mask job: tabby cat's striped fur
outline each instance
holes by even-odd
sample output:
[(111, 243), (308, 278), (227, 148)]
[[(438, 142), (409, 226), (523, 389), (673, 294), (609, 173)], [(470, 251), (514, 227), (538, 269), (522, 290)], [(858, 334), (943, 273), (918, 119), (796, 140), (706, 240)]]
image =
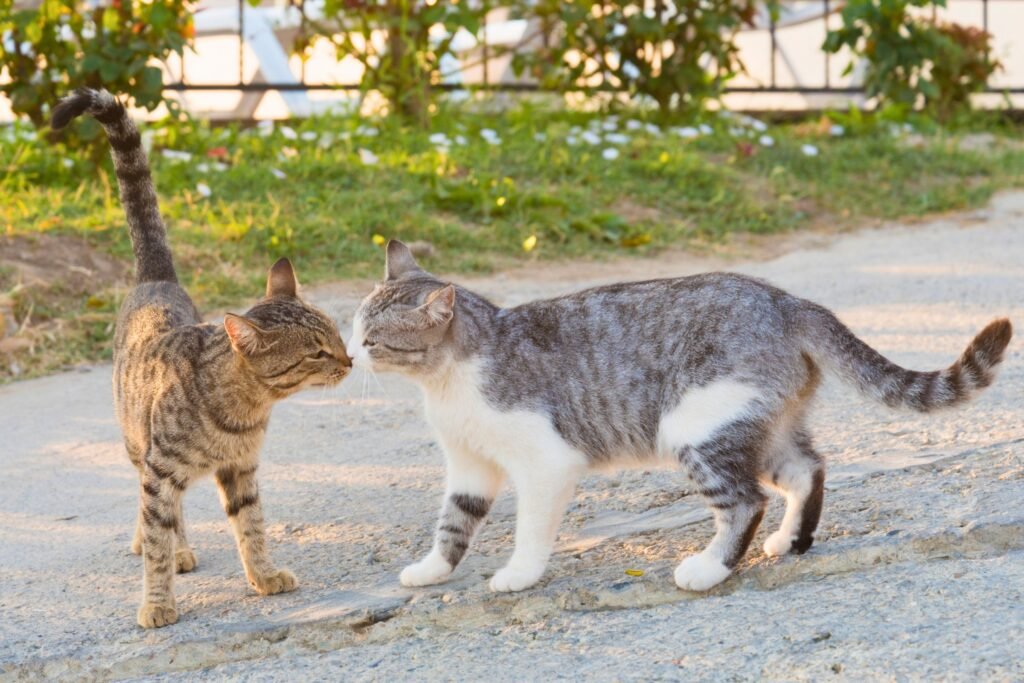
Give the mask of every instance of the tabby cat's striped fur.
[(75, 117), (87, 112), (103, 125), (108, 135), (137, 263), (137, 282), (120, 309), (114, 344), (114, 402), (128, 454), (140, 475), (140, 510), (131, 550), (144, 556), (144, 595), (137, 622), (145, 628), (174, 624), (178, 618), (172, 587), (174, 573), (193, 570), (197, 559), (186, 539), (181, 500), (187, 486), (206, 474), (214, 473), (249, 582), (262, 595), (294, 590), (297, 581), (289, 570), (275, 567), (267, 551), (256, 477), (258, 455), (273, 403), (305, 387), (337, 384), (352, 368), (336, 326), (327, 315), (297, 297), (297, 284), (290, 262), (281, 258), (269, 272), (265, 298), (243, 316), (227, 314), (223, 326), (203, 323), (190, 298), (178, 283), (147, 160), (138, 131), (123, 107), (109, 92), (85, 89), (62, 101), (53, 113), (52, 127), (63, 128)]

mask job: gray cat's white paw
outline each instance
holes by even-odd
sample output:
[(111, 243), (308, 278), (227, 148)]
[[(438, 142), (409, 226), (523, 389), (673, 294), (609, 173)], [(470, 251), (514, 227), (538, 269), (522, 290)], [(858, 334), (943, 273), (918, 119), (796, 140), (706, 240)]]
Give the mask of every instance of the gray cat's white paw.
[(490, 589), (495, 592), (514, 592), (523, 590), (532, 586), (539, 580), (543, 573), (544, 567), (534, 568), (523, 568), (507, 566), (495, 573), (489, 583)]
[(431, 585), (443, 582), (448, 578), (454, 568), (438, 553), (433, 552), (422, 560), (406, 567), (400, 574), (399, 581), (403, 586), (412, 587)]
[(717, 558), (705, 552), (685, 558), (676, 569), (674, 573), (674, 578), (678, 587), (685, 590), (698, 591), (705, 591), (722, 582), (731, 574), (731, 570), (727, 567)]
[(793, 541), (793, 535), (780, 529), (769, 536), (766, 540), (763, 547), (765, 554), (770, 557), (776, 557), (784, 555), (790, 551)]

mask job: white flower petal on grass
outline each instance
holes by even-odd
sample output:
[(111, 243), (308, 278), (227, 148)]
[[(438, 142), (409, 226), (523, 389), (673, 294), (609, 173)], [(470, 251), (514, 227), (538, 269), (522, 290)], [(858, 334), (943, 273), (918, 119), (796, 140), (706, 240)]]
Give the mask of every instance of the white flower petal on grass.
[(609, 133), (605, 135), (605, 141), (614, 144), (626, 144), (630, 142), (630, 136), (620, 133)]
[(498, 138), (498, 134), (495, 130), (488, 128), (484, 128), (480, 130), (480, 134), (485, 140), (489, 140), (493, 139)]
[(611, 132), (617, 130), (617, 121), (607, 120), (601, 123), (601, 129), (607, 132)]
[(765, 123), (757, 119), (751, 118), (749, 122), (750, 127), (759, 132), (763, 132), (767, 131), (768, 127)]
[(829, 128), (830, 135), (837, 137), (845, 135), (845, 127), (839, 124), (834, 124)]
[(626, 126), (627, 130), (634, 131), (638, 130), (643, 128), (643, 123), (637, 120), (633, 119), (626, 120)]
[(538, 132), (533, 135), (534, 140), (538, 142), (545, 142), (547, 139), (547, 134), (543, 132)]
[(455, 136), (454, 139), (455, 143), (461, 146), (465, 146), (467, 143), (466, 137), (460, 134)]
[(602, 151), (602, 157), (606, 160), (610, 161), (615, 159), (619, 157), (620, 151), (616, 148), (607, 148)]
[(360, 148), (358, 152), (361, 162), (365, 165), (373, 165), (377, 164), (379, 160), (378, 156), (368, 149)]
[(65, 168), (73, 168), (74, 166), (74, 162), (72, 159), (68, 158), (63, 158), (62, 163)]
[(621, 37), (625, 35), (628, 31), (627, 27), (621, 23), (617, 23), (613, 25), (611, 33), (614, 37)]
[(591, 131), (586, 131), (581, 134), (581, 139), (591, 145), (599, 145), (602, 141), (601, 136)]
[(210, 187), (205, 183), (201, 182), (197, 184), (196, 189), (199, 194), (205, 198), (212, 196), (212, 191)]
[(745, 129), (733, 126), (728, 129), (728, 132), (731, 137), (740, 137), (744, 136), (748, 133)]
[(280, 130), (282, 136), (289, 140), (294, 140), (298, 138), (297, 134), (294, 129), (288, 126), (283, 126)]
[(440, 145), (445, 146), (450, 144), (450, 141), (445, 133), (434, 133), (429, 136), (429, 141), (434, 145)]
[(331, 133), (323, 133), (317, 143), (317, 146), (323, 149), (327, 149), (331, 147), (335, 140), (335, 136)]
[(646, 132), (651, 135), (656, 137), (662, 134), (660, 127), (655, 124), (651, 123), (646, 123), (645, 128)]
[(165, 149), (160, 152), (163, 157), (176, 162), (186, 162), (192, 160), (192, 154), (188, 152), (168, 149)]
[(683, 127), (673, 127), (671, 130), (672, 133), (684, 139), (689, 139), (697, 137), (701, 134), (696, 128), (689, 126)]
[(566, 138), (566, 143), (571, 146), (576, 146), (579, 142), (576, 136), (572, 135), (568, 135)]
[(767, 147), (772, 147), (774, 144), (774, 139), (769, 135), (761, 135), (758, 141), (762, 146)]
[(270, 169), (271, 174), (275, 176), (277, 179), (282, 180), (287, 177), (284, 172), (280, 170), (275, 168)]
[(714, 131), (712, 127), (705, 123), (703, 123), (698, 126), (698, 130), (705, 135), (711, 135)]
[(812, 157), (816, 156), (820, 153), (816, 146), (809, 144), (805, 144), (801, 146), (801, 151), (804, 155)]
[(318, 135), (315, 131), (304, 131), (300, 136), (303, 141), (309, 142), (317, 139)]
[(219, 172), (224, 172), (229, 168), (228, 165), (220, 162), (213, 162), (211, 165), (212, 170)]
[(370, 137), (375, 137), (379, 135), (379, 130), (371, 126), (361, 125), (355, 130), (355, 134), (359, 136)]
[(196, 165), (196, 170), (201, 173), (205, 173), (209, 172), (210, 168), (209, 164), (204, 162)]

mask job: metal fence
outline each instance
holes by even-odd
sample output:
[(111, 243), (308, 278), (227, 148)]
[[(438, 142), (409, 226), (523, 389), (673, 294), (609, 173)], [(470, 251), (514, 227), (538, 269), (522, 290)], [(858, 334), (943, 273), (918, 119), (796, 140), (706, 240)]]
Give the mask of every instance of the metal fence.
[[(232, 26), (220, 32), (214, 31), (205, 35), (232, 35), (238, 42), (238, 79), (233, 82), (194, 82), (189, 79), (190, 70), (197, 67), (195, 57), (182, 57), (176, 80), (166, 86), (169, 91), (238, 91), (251, 93), (309, 91), (353, 91), (362, 88), (359, 82), (311, 82), (307, 80), (304, 60), (298, 74), (290, 73), (288, 77), (268, 80), (246, 80), (246, 37), (246, 18), (254, 11), (245, 0), (237, 0), (237, 13)], [(822, 75), (819, 83), (780, 84), (778, 69), (779, 59), (787, 47), (784, 30), (796, 24), (787, 20), (785, 11), (778, 19), (763, 11), (761, 25), (749, 30), (767, 33), (768, 41), (765, 56), (769, 66), (767, 78), (760, 81), (727, 85), (725, 93), (857, 96), (863, 94), (863, 89), (853, 82), (837, 83), (833, 73), (834, 56), (821, 50), (820, 43), (815, 46), (815, 53), (821, 61)], [(977, 20), (964, 22), (980, 27), (999, 38), (1000, 30), (993, 31), (990, 22), (993, 7), (1013, 3), (1021, 22), (1011, 21), (1004, 27), (1012, 40), (1020, 37), (1024, 51), (1024, 0), (950, 0), (946, 10), (932, 10), (940, 17), (969, 5), (977, 14)], [(482, 65), (482, 79), (477, 83), (441, 83), (436, 86), (442, 90), (538, 91), (539, 85), (533, 82), (490, 78), (492, 51), (486, 40), (481, 40), (479, 46)], [(797, 22), (804, 25), (818, 22), (825, 33), (841, 24), (837, 13), (845, 3), (841, 0), (792, 0), (783, 4), (784, 11), (800, 7), (808, 17)], [(1015, 95), (1024, 95), (1024, 67), (1017, 73), (1013, 73), (988, 87), (988, 92)], [(298, 12), (297, 26), (301, 29), (305, 27), (307, 20), (306, 0), (289, 0), (288, 12)], [(486, 20), (479, 35), (488, 35)], [(222, 6), (217, 11), (234, 10), (232, 6)]]

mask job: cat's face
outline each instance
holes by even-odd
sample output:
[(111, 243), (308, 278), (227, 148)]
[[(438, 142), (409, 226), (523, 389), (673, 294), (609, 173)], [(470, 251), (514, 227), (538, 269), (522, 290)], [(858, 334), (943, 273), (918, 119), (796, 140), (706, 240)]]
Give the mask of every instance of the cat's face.
[(385, 281), (377, 285), (361, 304), (353, 320), (353, 331), (349, 341), (348, 352), (355, 365), (376, 371), (394, 371), (409, 375), (428, 374), (444, 366), (451, 357), (447, 336), (454, 313), (455, 288), (439, 281), (418, 267), (405, 245), (393, 240), (388, 246)]
[(320, 310), (297, 297), (297, 283), (289, 262), (283, 258), (270, 270), (266, 297), (243, 316), (229, 315), (225, 318), (225, 326), (235, 352), (245, 360), (247, 366), (261, 381), (279, 392), (291, 393), (307, 387), (336, 385), (350, 372), (352, 364), (334, 321)]

